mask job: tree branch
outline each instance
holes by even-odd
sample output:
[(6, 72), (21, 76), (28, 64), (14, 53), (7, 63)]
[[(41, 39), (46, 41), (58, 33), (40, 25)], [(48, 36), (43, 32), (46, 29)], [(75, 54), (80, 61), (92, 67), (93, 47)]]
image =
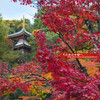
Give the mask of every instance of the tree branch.
[[(59, 36), (65, 44), (69, 47), (73, 54), (74, 53), (76, 53), (74, 51), (68, 43), (68, 42), (63, 39), (62, 36), (61, 32), (59, 32)], [(78, 64), (85, 74), (87, 76), (89, 76), (85, 67), (83, 67), (77, 57), (76, 60)]]

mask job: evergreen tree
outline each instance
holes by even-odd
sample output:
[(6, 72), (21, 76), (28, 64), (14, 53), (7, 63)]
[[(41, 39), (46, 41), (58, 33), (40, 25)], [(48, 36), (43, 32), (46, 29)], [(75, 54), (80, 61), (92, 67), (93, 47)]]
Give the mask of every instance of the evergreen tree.
[(15, 63), (16, 59), (19, 58), (19, 52), (18, 51), (16, 52), (12, 50), (11, 46), (12, 44), (10, 40), (8, 39), (7, 41), (7, 36), (10, 28), (9, 27), (8, 25), (4, 23), (4, 20), (3, 22), (1, 15), (0, 17), (0, 61), (3, 61), (9, 63)]
[(0, 17), (0, 60), (2, 56), (5, 51), (7, 50), (8, 46), (5, 42), (5, 37), (6, 37), (9, 30), (9, 27), (5, 24), (4, 23), (1, 16)]

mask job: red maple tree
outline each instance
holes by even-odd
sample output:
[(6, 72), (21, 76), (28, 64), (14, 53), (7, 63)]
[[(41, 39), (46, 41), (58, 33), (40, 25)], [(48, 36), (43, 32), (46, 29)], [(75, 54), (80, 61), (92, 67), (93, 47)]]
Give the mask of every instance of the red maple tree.
[[(56, 34), (58, 34), (60, 38), (60, 42), (64, 42), (68, 47), (72, 53), (78, 52), (77, 51), (77, 45), (81, 42), (85, 42), (89, 41), (93, 43), (96, 49), (96, 53), (97, 51), (100, 56), (100, 52), (98, 52), (100, 49), (100, 42), (99, 44), (100, 36), (100, 1), (98, 0), (37, 0), (37, 5), (42, 8), (42, 10), (46, 12), (42, 14), (41, 19), (44, 23), (47, 26)], [(51, 72), (53, 78), (50, 82), (54, 88), (52, 91), (53, 91), (53, 95), (55, 100), (99, 100), (100, 98), (100, 75), (95, 75), (94, 77), (90, 77), (87, 72), (85, 67), (82, 66), (79, 60), (76, 57), (76, 61), (70, 61), (66, 59), (62, 59), (57, 52), (57, 51), (62, 50), (59, 46), (52, 44), (51, 43), (52, 48), (49, 47), (46, 41), (45, 34), (45, 33), (41, 31), (42, 32), (36, 32), (34, 35), (36, 41), (39, 48), (37, 48), (38, 53), (36, 55), (37, 60), (38, 64), (40, 64), (42, 69), (46, 72)], [(19, 1), (21, 2), (21, 4), (25, 5), (29, 4), (30, 5), (34, 3), (33, 0), (13, 0), (14, 2)], [(68, 41), (74, 41), (74, 47), (71, 47), (71, 45), (69, 45)], [(94, 25), (97, 25), (98, 28), (95, 29)], [(95, 60), (98, 61), (99, 58)]]

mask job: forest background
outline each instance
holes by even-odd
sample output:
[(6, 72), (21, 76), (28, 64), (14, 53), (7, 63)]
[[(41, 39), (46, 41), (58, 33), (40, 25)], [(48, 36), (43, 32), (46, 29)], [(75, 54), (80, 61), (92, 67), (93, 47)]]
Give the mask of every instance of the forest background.
[[(99, 57), (96, 59), (68, 59), (63, 57), (63, 53), (92, 53), (96, 52), (99, 56), (100, 52), (99, 50), (100, 46), (100, 26), (99, 28), (100, 23), (99, 10), (100, 10), (98, 5), (100, 5), (99, 1), (97, 0), (95, 2), (91, 0), (88, 2), (81, 0), (81, 2), (76, 0), (76, 2), (72, 0), (67, 1), (63, 0), (63, 2), (54, 0), (50, 3), (49, 0), (40, 0), (37, 5), (41, 8), (36, 15), (35, 21), (33, 26), (28, 19), (25, 19), (26, 26), (26, 30), (32, 33), (32, 35), (29, 39), (31, 47), (32, 47), (31, 52), (31, 57), (26, 52), (23, 56), (19, 51), (14, 52), (12, 48), (13, 44), (11, 40), (7, 39), (7, 35), (18, 31), (22, 29), (22, 20), (12, 20), (14, 21), (7, 20), (3, 20), (1, 16), (0, 21), (0, 39), (1, 37), (0, 44), (0, 82), (0, 100), (8, 99), (12, 100), (16, 99), (20, 99), (24, 96), (35, 96), (32, 98), (39, 97), (38, 99), (46, 100), (47, 98), (50, 100), (79, 100), (77, 99), (86, 100), (100, 100), (100, 63)], [(23, 5), (26, 4), (32, 4), (31, 0), (22, 1)], [(17, 0), (12, 0), (15, 2)], [(98, 15), (93, 15), (98, 13)], [(91, 6), (91, 2), (93, 3)]]

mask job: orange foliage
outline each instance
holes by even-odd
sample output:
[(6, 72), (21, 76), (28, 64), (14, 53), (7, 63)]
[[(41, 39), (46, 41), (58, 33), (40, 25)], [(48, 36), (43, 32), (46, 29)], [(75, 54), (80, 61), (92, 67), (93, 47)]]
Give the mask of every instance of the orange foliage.
[(94, 76), (96, 73), (97, 75), (100, 74), (99, 68), (97, 68), (97, 66), (99, 63), (92, 61), (94, 62), (90, 61), (87, 62), (81, 59), (80, 60), (81, 63), (83, 67), (84, 65), (87, 69), (87, 71), (90, 76)]

